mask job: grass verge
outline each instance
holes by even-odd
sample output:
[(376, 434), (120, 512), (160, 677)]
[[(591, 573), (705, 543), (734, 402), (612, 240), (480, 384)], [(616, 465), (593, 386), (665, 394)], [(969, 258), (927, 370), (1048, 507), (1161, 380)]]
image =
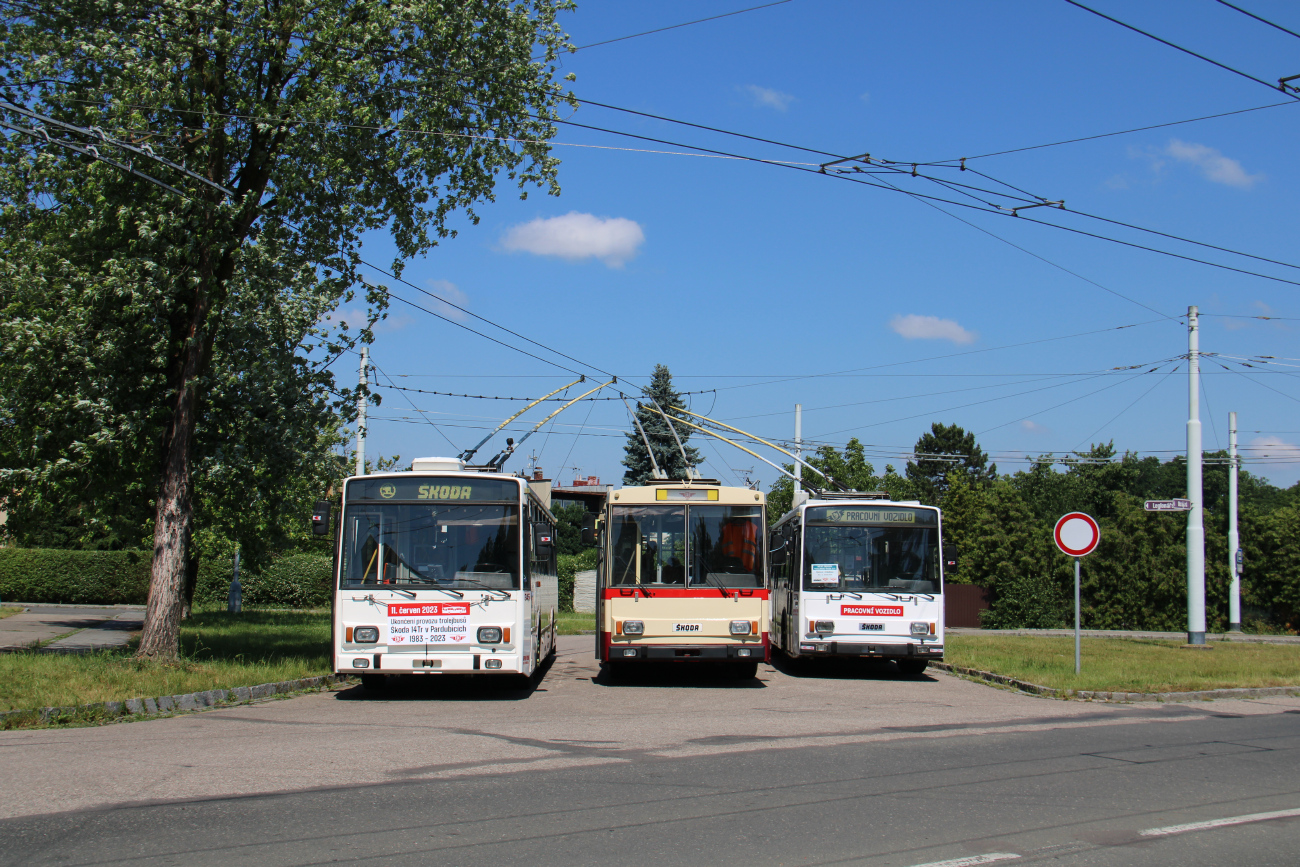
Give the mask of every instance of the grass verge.
[(560, 612), (557, 617), (558, 635), (574, 635), (594, 633), (595, 629), (595, 613), (565, 612)]
[(239, 614), (212, 611), (197, 613), (181, 626), (181, 659), (171, 664), (132, 658), (132, 650), (81, 655), (38, 653), (0, 654), (0, 711), (124, 700), (132, 698), (183, 694), (212, 689), (224, 689), (289, 680), (330, 673), (329, 643), (330, 624), (328, 611), (246, 611)]
[(0, 607), (0, 620), (20, 613), (25, 610), (23, 607), (5, 605)]
[(1300, 685), (1300, 646), (1215, 642), (1210, 650), (1187, 650), (1178, 642), (1091, 638), (1082, 641), (1082, 673), (1074, 674), (1074, 638), (1067, 636), (961, 636), (948, 636), (945, 649), (945, 661), (958, 666), (992, 672), (1056, 689), (1154, 693), (1193, 691), (1228, 688), (1286, 686)]

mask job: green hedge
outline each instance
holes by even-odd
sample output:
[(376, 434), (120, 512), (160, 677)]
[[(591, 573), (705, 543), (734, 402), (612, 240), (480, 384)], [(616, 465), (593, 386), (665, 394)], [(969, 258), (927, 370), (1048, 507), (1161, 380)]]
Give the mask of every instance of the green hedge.
[(573, 611), (573, 601), (576, 571), (596, 569), (598, 560), (598, 551), (594, 547), (575, 555), (558, 555), (558, 566), (559, 604), (560, 610), (569, 612)]
[(104, 604), (144, 604), (147, 600), (150, 579), (151, 561), (146, 551), (94, 551), (43, 549), (0, 548), (0, 600), (40, 603)]
[[(84, 551), (76, 550), (0, 548), (0, 600), (37, 603), (111, 604), (143, 604), (147, 602), (152, 563), (146, 551)], [(331, 578), (331, 556), (299, 553), (281, 556), (260, 573), (241, 572), (242, 600), (245, 605), (270, 605), (296, 608), (325, 607), (330, 604)], [(231, 562), (224, 559), (201, 559), (194, 597), (195, 603), (226, 603), (231, 575)]]

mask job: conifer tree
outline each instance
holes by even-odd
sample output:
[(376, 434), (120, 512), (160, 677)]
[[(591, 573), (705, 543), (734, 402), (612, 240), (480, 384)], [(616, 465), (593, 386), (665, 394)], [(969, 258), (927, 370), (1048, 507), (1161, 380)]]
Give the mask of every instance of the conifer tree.
[[(685, 479), (689, 477), (688, 471), (703, 462), (698, 450), (688, 445), (691, 429), (683, 424), (673, 424), (684, 449), (680, 450), (663, 416), (651, 401), (655, 401), (672, 418), (685, 417), (675, 411), (684, 407), (680, 393), (674, 390), (670, 371), (665, 365), (657, 364), (644, 397), (637, 405), (636, 414), (653, 451), (655, 461), (669, 479)], [(626, 485), (642, 485), (653, 478), (653, 467), (640, 434), (634, 423), (627, 435), (623, 464), (627, 469), (622, 482)], [(682, 450), (687, 454), (683, 462)]]

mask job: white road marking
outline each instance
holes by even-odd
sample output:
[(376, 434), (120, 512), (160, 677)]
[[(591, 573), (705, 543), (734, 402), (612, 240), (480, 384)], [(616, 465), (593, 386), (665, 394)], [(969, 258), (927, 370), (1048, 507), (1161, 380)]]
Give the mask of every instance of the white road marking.
[(1281, 818), (1300, 817), (1300, 808), (1277, 811), (1258, 813), (1205, 821), (1148, 829), (1140, 832), (1140, 836), (1153, 837), (1169, 836), (1189, 832), (1250, 823)]
[(928, 862), (924, 864), (913, 865), (913, 867), (967, 867), (1020, 858), (1020, 855), (1012, 853), (989, 853), (936, 862)]

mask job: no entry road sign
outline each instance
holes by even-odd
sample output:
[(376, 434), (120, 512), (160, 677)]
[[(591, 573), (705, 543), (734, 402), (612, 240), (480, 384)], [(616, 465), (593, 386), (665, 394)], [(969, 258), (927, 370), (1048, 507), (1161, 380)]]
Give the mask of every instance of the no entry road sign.
[(1098, 524), (1091, 516), (1080, 512), (1072, 512), (1061, 517), (1055, 525), (1054, 534), (1055, 543), (1061, 551), (1070, 556), (1081, 557), (1092, 552), (1098, 544), (1100, 535)]
[(1188, 511), (1192, 509), (1193, 505), (1191, 501), (1187, 499), (1173, 499), (1169, 500), (1151, 500), (1145, 501), (1144, 507), (1146, 511)]

